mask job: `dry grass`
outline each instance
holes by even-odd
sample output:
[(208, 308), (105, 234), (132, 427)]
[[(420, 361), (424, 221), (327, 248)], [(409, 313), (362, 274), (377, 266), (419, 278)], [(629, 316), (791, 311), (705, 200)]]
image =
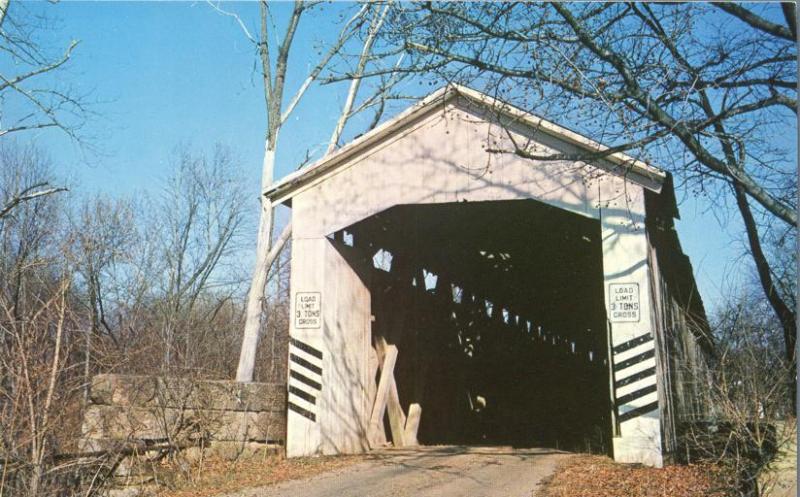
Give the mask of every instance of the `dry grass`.
[(156, 494), (160, 497), (212, 497), (249, 488), (270, 485), (285, 481), (303, 478), (347, 466), (364, 459), (359, 456), (342, 456), (287, 459), (279, 456), (270, 456), (263, 458), (254, 458), (230, 462), (222, 459), (207, 459), (200, 465), (185, 469), (173, 468), (169, 489), (162, 490)]
[(615, 463), (607, 457), (583, 455), (577, 455), (566, 460), (538, 493), (536, 497), (726, 497), (726, 480), (721, 469), (710, 465), (669, 466), (662, 468), (652, 468), (639, 465), (626, 465)]

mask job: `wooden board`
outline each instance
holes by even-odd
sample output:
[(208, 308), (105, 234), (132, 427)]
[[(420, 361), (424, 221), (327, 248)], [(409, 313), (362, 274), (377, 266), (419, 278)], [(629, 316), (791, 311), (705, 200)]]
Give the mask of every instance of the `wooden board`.
[(370, 419), (368, 434), (368, 440), (371, 447), (375, 448), (380, 446), (383, 432), (383, 419), (386, 412), (391, 386), (396, 390), (393, 373), (397, 357), (397, 348), (393, 346), (382, 347), (383, 355), (380, 350), (378, 354), (383, 356), (383, 361), (381, 365), (381, 372), (377, 392)]
[(404, 431), (404, 443), (408, 446), (415, 446), (419, 444), (417, 437), (422, 410), (420, 404), (414, 403), (410, 405)]

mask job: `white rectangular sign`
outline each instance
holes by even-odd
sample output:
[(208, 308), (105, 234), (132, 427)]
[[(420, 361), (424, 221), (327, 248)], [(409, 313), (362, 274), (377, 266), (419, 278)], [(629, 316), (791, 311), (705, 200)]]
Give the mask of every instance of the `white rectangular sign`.
[(321, 292), (297, 292), (295, 303), (295, 329), (311, 329), (320, 328), (322, 323)]
[(611, 283), (609, 286), (609, 317), (612, 322), (640, 322), (640, 295), (638, 283)]

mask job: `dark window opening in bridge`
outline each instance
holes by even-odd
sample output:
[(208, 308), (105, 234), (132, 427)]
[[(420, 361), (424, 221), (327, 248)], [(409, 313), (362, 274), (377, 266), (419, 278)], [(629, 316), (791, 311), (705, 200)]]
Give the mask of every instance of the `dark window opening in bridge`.
[(391, 271), (392, 254), (384, 249), (380, 249), (373, 257), (373, 266), (377, 269), (387, 272)]
[(423, 270), (424, 274), (425, 289), (430, 291), (435, 289), (438, 281), (438, 276), (435, 274), (426, 270)]
[(453, 294), (453, 302), (457, 304), (461, 304), (462, 303), (463, 293), (463, 289), (456, 285), (451, 285)]
[[(418, 435), (421, 444), (505, 444), (524, 447), (542, 446), (610, 453), (611, 414), (607, 359), (603, 351), (608, 351), (607, 334), (586, 332), (606, 329), (605, 320), (600, 222), (531, 200), (509, 201), (397, 206), (347, 227), (356, 241), (354, 247), (345, 247), (341, 237), (333, 237), (333, 242), (370, 289), (373, 344), (386, 343), (397, 347), (394, 375), (401, 406), (408, 413), (411, 403), (421, 406)], [(390, 254), (389, 264), (379, 264), (380, 253)], [(384, 423), (387, 440), (392, 440), (388, 419)]]
[(343, 243), (348, 246), (351, 247), (354, 245), (354, 241), (353, 234), (346, 231), (343, 232), (342, 240), (343, 238)]

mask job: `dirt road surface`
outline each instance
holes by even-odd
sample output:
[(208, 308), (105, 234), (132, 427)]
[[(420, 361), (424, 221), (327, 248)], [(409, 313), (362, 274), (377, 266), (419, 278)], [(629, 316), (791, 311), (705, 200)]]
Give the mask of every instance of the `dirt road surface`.
[(506, 447), (476, 447), (439, 446), (414, 449), (394, 449), (372, 452), (364, 462), (305, 479), (291, 481), (268, 487), (254, 488), (228, 495), (227, 497), (419, 497), (532, 497), (543, 479), (552, 474), (560, 460), (568, 454), (546, 449), (514, 449)]

